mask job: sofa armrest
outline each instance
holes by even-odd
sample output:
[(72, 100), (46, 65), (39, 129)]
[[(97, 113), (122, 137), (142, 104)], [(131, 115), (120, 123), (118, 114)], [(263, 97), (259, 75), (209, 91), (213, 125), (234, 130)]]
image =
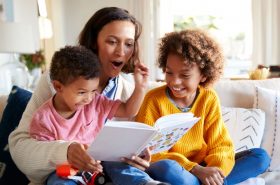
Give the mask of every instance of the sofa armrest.
[(0, 121), (1, 121), (4, 109), (7, 104), (8, 95), (7, 97), (7, 95), (3, 95), (1, 96), (0, 97)]

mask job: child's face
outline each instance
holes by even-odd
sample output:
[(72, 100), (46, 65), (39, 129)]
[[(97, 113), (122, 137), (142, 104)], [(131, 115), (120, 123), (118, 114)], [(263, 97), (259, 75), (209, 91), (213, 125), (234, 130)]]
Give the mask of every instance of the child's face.
[(95, 78), (86, 80), (85, 78), (81, 77), (79, 77), (79, 78), (71, 83), (66, 85), (62, 85), (60, 91), (58, 92), (62, 99), (65, 105), (64, 105), (67, 110), (67, 107), (69, 111), (73, 111), (77, 110), (77, 108), (85, 105), (90, 103), (94, 97), (98, 87), (99, 82), (99, 78)]
[(186, 64), (184, 59), (177, 55), (171, 54), (169, 54), (167, 58), (166, 70), (165, 74), (167, 85), (169, 88), (174, 98), (180, 99), (189, 98), (195, 95), (197, 89), (200, 82), (202, 82), (206, 80), (206, 78), (202, 75), (200, 70), (197, 64), (194, 63), (190, 64)]

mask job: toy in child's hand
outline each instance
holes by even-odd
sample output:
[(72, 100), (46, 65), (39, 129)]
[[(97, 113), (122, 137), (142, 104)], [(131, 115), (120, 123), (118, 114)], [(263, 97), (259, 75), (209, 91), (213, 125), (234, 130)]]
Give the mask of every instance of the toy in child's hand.
[(63, 178), (68, 178), (68, 176), (73, 176), (77, 174), (78, 172), (78, 170), (74, 168), (73, 168), (68, 164), (61, 164), (63, 165), (58, 165), (56, 168), (56, 175)]
[(102, 173), (92, 173), (85, 171), (80, 171), (74, 168), (73, 168), (68, 164), (64, 164), (62, 165), (58, 165), (56, 169), (56, 172), (57, 176), (64, 178), (76, 180), (82, 185), (103, 185), (106, 183), (106, 179), (104, 174)]
[(107, 182), (106, 181), (104, 174), (100, 173), (92, 173), (85, 171), (84, 170), (81, 174), (81, 175), (83, 179), (86, 184), (87, 185), (103, 185)]

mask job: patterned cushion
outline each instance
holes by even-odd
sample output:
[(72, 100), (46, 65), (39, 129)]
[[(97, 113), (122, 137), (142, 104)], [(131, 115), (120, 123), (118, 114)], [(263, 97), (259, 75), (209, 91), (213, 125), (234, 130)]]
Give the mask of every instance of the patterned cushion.
[(266, 120), (264, 136), (261, 146), (263, 148), (267, 151), (271, 158), (271, 162), (268, 171), (280, 171), (280, 116), (280, 91), (277, 91), (259, 87), (255, 87), (256, 92), (255, 101), (254, 107), (262, 109), (265, 112), (266, 116)]
[(229, 131), (229, 133), (233, 141), (235, 148), (235, 152), (239, 152), (248, 149), (258, 147), (260, 147), (262, 138), (263, 136), (265, 124), (265, 115), (263, 111), (259, 109), (250, 109), (238, 108), (222, 107), (222, 111), (223, 119)]

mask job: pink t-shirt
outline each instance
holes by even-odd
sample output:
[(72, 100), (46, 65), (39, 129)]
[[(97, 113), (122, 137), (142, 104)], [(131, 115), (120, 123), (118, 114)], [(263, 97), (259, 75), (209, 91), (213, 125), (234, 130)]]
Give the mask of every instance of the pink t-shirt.
[(121, 102), (120, 100), (111, 100), (100, 94), (96, 94), (95, 98), (93, 99), (91, 103), (84, 106), (78, 109), (74, 115), (70, 119), (66, 119), (59, 115), (55, 109), (52, 102), (52, 98), (46, 102), (34, 113), (33, 118), (31, 122), (30, 129), (30, 136), (38, 140), (45, 141), (60, 140), (71, 141), (75, 141), (79, 142), (83, 144), (90, 144), (95, 138), (98, 133), (105, 123), (106, 119), (110, 119), (114, 117), (115, 113)]

